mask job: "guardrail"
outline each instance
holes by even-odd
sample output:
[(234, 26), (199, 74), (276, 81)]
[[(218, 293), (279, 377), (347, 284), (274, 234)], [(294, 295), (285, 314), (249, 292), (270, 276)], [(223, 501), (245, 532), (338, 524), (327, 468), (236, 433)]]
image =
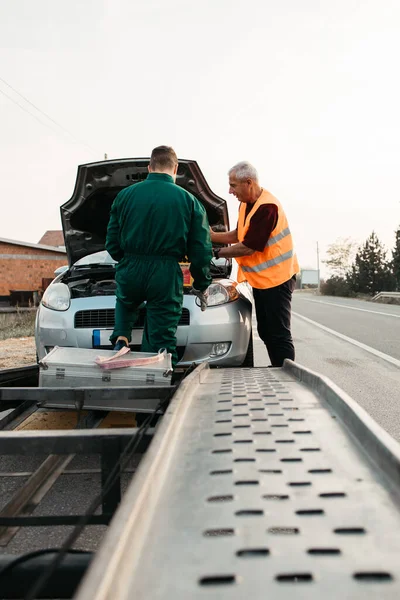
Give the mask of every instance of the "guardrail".
[(372, 299), (372, 301), (376, 301), (380, 299), (381, 298), (396, 298), (400, 299), (400, 292), (388, 292), (382, 291), (375, 295)]

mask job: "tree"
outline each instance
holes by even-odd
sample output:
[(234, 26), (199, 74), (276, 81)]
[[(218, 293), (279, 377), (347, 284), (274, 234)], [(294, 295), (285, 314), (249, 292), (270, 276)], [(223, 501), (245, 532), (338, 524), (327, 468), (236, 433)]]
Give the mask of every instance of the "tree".
[(383, 245), (379, 240), (374, 231), (365, 241), (364, 246), (360, 247), (356, 254), (355, 259), (347, 275), (347, 279), (352, 290), (357, 293), (361, 293), (373, 295), (380, 291), (389, 291), (393, 289), (394, 282), (390, 264), (386, 259), (386, 251)]
[(391, 263), (392, 271), (396, 289), (399, 291), (400, 289), (400, 226), (395, 233), (395, 245), (392, 251), (392, 259)]
[(357, 245), (355, 241), (350, 238), (338, 238), (334, 243), (329, 245), (326, 253), (328, 258), (322, 261), (329, 269), (334, 277), (339, 278), (345, 278), (347, 273), (348, 272), (353, 261)]
[(343, 277), (339, 277), (334, 275), (325, 281), (321, 281), (320, 290), (322, 295), (334, 296), (347, 297), (354, 295), (351, 290), (350, 285), (347, 279)]

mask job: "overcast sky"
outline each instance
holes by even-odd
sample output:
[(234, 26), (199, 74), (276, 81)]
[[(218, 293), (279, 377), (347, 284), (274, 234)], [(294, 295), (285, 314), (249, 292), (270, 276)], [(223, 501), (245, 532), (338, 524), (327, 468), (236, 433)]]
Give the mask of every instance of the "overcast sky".
[(323, 250), (337, 238), (350, 236), (361, 242), (374, 230), (389, 248), (394, 244), (394, 230), (400, 225), (399, 165), (400, 159), (400, 0), (167, 0), (0, 0), (0, 77), (70, 133), (56, 126), (0, 80), (0, 136), (1, 202), (0, 237), (37, 242), (47, 229), (60, 229), (59, 206), (72, 195), (78, 164), (109, 157), (148, 156), (154, 145), (171, 144), (181, 158), (196, 158), (214, 192), (229, 200), (231, 223), (235, 226), (238, 202), (228, 195), (227, 171), (237, 160), (250, 160), (259, 170), (262, 185), (280, 199), (287, 213), (302, 267), (316, 265), (316, 241)]

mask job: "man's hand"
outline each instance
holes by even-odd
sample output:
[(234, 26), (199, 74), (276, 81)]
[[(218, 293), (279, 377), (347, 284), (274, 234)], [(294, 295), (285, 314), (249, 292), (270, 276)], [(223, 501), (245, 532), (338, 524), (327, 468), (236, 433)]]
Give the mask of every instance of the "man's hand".
[(228, 232), (224, 231), (213, 231), (211, 227), (209, 227), (211, 240), (213, 243), (222, 244), (220, 245), (236, 243), (238, 242), (237, 231), (236, 229)]
[[(233, 258), (245, 256), (250, 256), (256, 252), (252, 249), (244, 245), (244, 244), (240, 242), (227, 247), (220, 249), (223, 251), (223, 255), (217, 257), (224, 258)], [(213, 253), (215, 255), (215, 249)]]
[(195, 295), (196, 297), (196, 301), (195, 299), (196, 305), (200, 307), (202, 312), (206, 310), (207, 306), (207, 300), (208, 294), (207, 289), (203, 292), (194, 288), (192, 288), (191, 293)]

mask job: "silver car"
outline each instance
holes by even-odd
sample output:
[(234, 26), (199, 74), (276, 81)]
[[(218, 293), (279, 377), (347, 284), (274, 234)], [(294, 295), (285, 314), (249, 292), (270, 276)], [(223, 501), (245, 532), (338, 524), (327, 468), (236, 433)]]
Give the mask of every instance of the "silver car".
[[(54, 346), (105, 349), (111, 349), (109, 338), (114, 326), (115, 290), (115, 262), (105, 250), (106, 231), (112, 202), (120, 190), (146, 178), (149, 159), (123, 159), (82, 165), (78, 169), (77, 180), (72, 198), (61, 206), (61, 217), (69, 266), (56, 271), (57, 276), (45, 291), (37, 314), (35, 332), (37, 354), (40, 361)], [(187, 366), (194, 362), (208, 361), (215, 366), (253, 366), (252, 315), (251, 291), (247, 284), (238, 285), (231, 279), (232, 261), (223, 259), (213, 261), (211, 268), (213, 282), (208, 289), (208, 308), (202, 313), (190, 291), (190, 281), (184, 288), (183, 310), (177, 331), (177, 348), (180, 366)], [(176, 183), (196, 196), (206, 209), (210, 224), (215, 230), (225, 231), (230, 228), (226, 201), (213, 194), (195, 160), (180, 160)], [(132, 333), (131, 349), (139, 351), (147, 309), (144, 304), (140, 309), (139, 318)]]

